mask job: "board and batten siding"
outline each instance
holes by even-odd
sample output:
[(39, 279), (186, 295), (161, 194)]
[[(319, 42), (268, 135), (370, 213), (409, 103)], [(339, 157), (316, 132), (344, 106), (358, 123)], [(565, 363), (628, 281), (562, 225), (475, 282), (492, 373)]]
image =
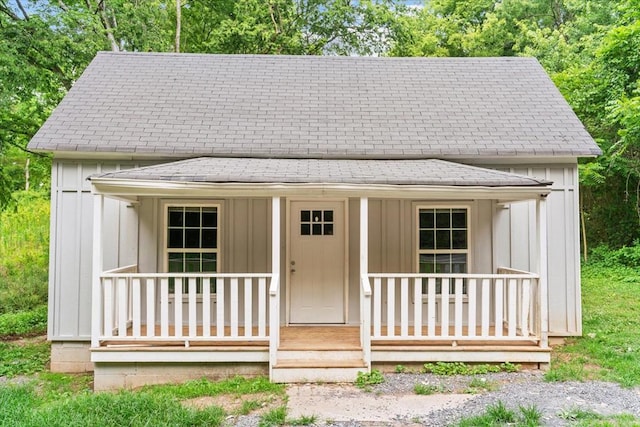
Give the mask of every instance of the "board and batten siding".
[[(547, 198), (548, 268), (549, 330), (550, 336), (573, 336), (582, 334), (581, 313), (581, 289), (580, 278), (578, 180), (577, 164), (544, 166), (538, 165), (528, 165), (513, 167), (495, 166), (495, 168), (508, 172), (537, 177), (553, 181), (552, 190)], [(509, 266), (513, 268), (536, 272), (537, 261), (536, 256), (535, 202), (521, 202), (505, 207), (497, 206), (496, 215), (493, 254), (496, 266)]]
[[(59, 160), (54, 160), (52, 165), (50, 237), (48, 338), (54, 341), (90, 341), (91, 323), (92, 224), (93, 203), (90, 183), (86, 178), (94, 174), (136, 167), (134, 162), (105, 163)], [(135, 263), (138, 251), (137, 238), (130, 238), (138, 235), (137, 215), (129, 204), (110, 199), (105, 199), (105, 229), (110, 231), (104, 233), (104, 269)]]

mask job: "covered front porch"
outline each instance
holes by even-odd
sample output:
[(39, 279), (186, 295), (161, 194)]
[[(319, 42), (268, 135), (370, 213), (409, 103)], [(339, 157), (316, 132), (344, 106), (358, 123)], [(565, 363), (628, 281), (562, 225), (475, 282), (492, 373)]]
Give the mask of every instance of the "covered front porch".
[[(501, 185), (479, 185), (490, 178), (476, 176), (472, 186), (432, 184), (288, 184), (284, 183), (234, 184), (171, 179), (151, 179), (135, 171), (113, 176), (93, 178), (94, 211), (92, 315), (92, 361), (99, 366), (118, 364), (245, 363), (264, 367), (273, 381), (353, 381), (359, 371), (367, 371), (376, 366), (443, 361), (549, 364), (546, 265), (546, 223), (545, 198), (549, 191), (546, 185), (514, 185), (517, 175), (503, 174)], [(269, 200), (269, 271), (225, 272), (219, 266), (215, 272), (181, 272), (147, 271), (138, 264), (125, 265), (109, 270), (103, 269), (104, 213), (105, 198), (117, 199), (135, 206), (142, 197), (157, 200), (189, 200), (192, 205), (241, 197)], [(395, 272), (373, 260), (368, 253), (379, 245), (370, 241), (376, 216), (370, 209), (370, 203), (382, 200), (403, 200), (421, 207), (434, 200), (437, 206), (482, 199), (494, 210), (529, 201), (535, 214), (535, 271), (523, 271), (497, 264), (489, 271), (480, 271), (467, 261), (465, 271), (423, 272), (425, 261), (436, 259), (442, 252), (423, 250), (421, 241), (416, 240), (413, 268)], [(343, 317), (335, 321), (312, 320), (293, 314), (298, 301), (292, 291), (295, 275), (304, 271), (291, 242), (295, 230), (305, 232), (303, 216), (292, 208), (298, 202), (315, 206), (325, 200), (335, 204), (343, 199), (349, 207), (344, 232), (344, 268), (337, 277), (344, 277)], [(338, 215), (332, 211), (331, 221), (317, 221), (332, 226), (330, 236), (340, 236)], [(309, 313), (315, 312), (312, 300)]]

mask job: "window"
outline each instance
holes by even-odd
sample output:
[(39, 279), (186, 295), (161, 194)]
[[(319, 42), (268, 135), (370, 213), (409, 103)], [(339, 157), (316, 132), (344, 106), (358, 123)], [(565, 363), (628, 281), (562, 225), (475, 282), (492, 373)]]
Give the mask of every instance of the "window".
[(333, 210), (300, 210), (300, 234), (304, 236), (314, 235), (333, 235), (334, 231), (334, 214)]
[[(468, 208), (420, 208), (418, 212), (418, 264), (420, 273), (468, 273)], [(439, 294), (441, 289), (440, 280), (438, 280), (437, 290)], [(463, 290), (466, 294), (466, 283)], [(451, 285), (451, 292), (453, 292), (453, 285)]]
[[(167, 210), (167, 231), (166, 244), (167, 268), (169, 273), (182, 273), (217, 272), (218, 256), (218, 208), (213, 206), (186, 207), (170, 206)], [(197, 286), (198, 294), (202, 289), (202, 282), (198, 279)], [(184, 280), (183, 285), (183, 291), (187, 292), (188, 284)], [(215, 292), (215, 283), (211, 283), (211, 293)], [(170, 289), (173, 293), (174, 285), (173, 279), (170, 283)]]

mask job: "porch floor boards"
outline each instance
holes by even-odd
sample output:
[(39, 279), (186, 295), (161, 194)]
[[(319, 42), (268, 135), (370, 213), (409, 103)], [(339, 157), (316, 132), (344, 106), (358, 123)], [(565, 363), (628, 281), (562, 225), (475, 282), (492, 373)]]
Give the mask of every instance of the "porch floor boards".
[[(279, 350), (361, 350), (359, 326), (333, 325), (291, 325), (280, 328), (280, 343)], [(173, 325), (169, 327), (170, 340), (146, 339), (147, 331), (146, 325), (141, 325), (141, 336), (134, 341), (129, 340), (133, 335), (132, 328), (127, 329), (127, 339), (120, 339), (116, 336), (101, 342), (101, 348), (110, 347), (185, 347), (185, 342), (189, 340), (189, 347), (233, 347), (268, 348), (268, 339), (252, 340), (243, 340), (245, 332), (244, 327), (238, 327), (238, 339), (233, 341), (218, 339), (214, 336), (217, 332), (215, 327), (211, 328), (211, 339), (205, 339), (191, 340), (188, 335), (188, 327), (183, 326), (181, 338), (175, 337), (175, 329)], [(387, 348), (424, 349), (431, 347), (468, 347), (492, 349), (498, 347), (530, 347), (539, 345), (536, 339), (526, 340), (511, 340), (506, 336), (507, 330), (503, 331), (504, 339), (498, 340), (485, 340), (475, 339), (471, 340), (446, 338), (423, 340), (419, 338), (413, 339), (415, 329), (411, 326), (408, 331), (409, 338), (400, 338), (401, 331), (399, 326), (394, 328), (394, 337), (387, 337), (388, 331), (387, 327), (382, 327), (381, 334), (386, 339), (378, 339), (372, 338), (371, 343), (372, 347), (379, 349)], [(224, 334), (226, 339), (232, 336), (230, 327), (226, 325)], [(252, 327), (251, 336), (258, 336), (258, 327)], [(197, 336), (202, 337), (203, 333), (202, 326), (197, 326)], [(155, 336), (160, 336), (160, 326), (155, 325)], [(427, 337), (427, 327), (423, 326), (422, 336)], [(438, 336), (441, 332), (441, 327), (437, 326), (435, 331)], [(490, 335), (494, 335), (496, 328), (490, 327)], [(450, 336), (454, 334), (453, 325), (449, 329)], [(477, 327), (476, 335), (480, 336), (481, 330)], [(468, 334), (467, 328), (463, 327), (463, 334)], [(269, 331), (267, 327), (267, 336)]]
[(357, 350), (361, 349), (360, 340), (360, 330), (359, 326), (324, 326), (292, 325), (287, 327), (281, 328), (280, 337), (280, 345), (279, 350)]
[[(216, 339), (217, 330), (215, 326), (210, 329), (211, 340), (200, 338), (196, 341), (190, 340), (188, 333), (188, 326), (182, 326), (182, 336), (178, 338), (175, 333), (175, 326), (169, 325), (168, 335), (172, 338), (171, 340), (145, 339), (147, 334), (147, 325), (141, 325), (141, 336), (134, 341), (120, 339), (116, 336), (101, 343), (102, 346), (143, 346), (166, 347), (177, 346), (184, 347), (184, 342), (189, 341), (189, 347), (261, 347), (268, 346), (268, 339), (256, 340), (242, 340), (245, 334), (245, 328), (241, 326), (238, 327), (238, 335), (239, 339), (232, 341)], [(231, 327), (225, 326), (224, 334), (225, 338), (231, 337)], [(157, 338), (161, 335), (161, 327), (155, 324), (154, 333)], [(203, 337), (203, 327), (199, 324), (197, 327), (196, 336)], [(129, 339), (133, 336), (133, 331), (130, 326), (127, 330), (126, 335)], [(252, 328), (251, 335), (258, 336), (258, 326)], [(265, 334), (269, 335), (269, 329), (267, 326)]]

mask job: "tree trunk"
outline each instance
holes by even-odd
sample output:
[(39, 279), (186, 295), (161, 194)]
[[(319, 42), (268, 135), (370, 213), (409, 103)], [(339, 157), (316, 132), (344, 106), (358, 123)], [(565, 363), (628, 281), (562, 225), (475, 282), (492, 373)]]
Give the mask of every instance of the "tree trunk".
[(179, 53), (180, 51), (180, 46), (181, 24), (181, 0), (176, 0), (176, 26), (175, 47), (175, 52)]
[(25, 191), (29, 191), (30, 187), (30, 158), (28, 157), (26, 158), (25, 169)]

